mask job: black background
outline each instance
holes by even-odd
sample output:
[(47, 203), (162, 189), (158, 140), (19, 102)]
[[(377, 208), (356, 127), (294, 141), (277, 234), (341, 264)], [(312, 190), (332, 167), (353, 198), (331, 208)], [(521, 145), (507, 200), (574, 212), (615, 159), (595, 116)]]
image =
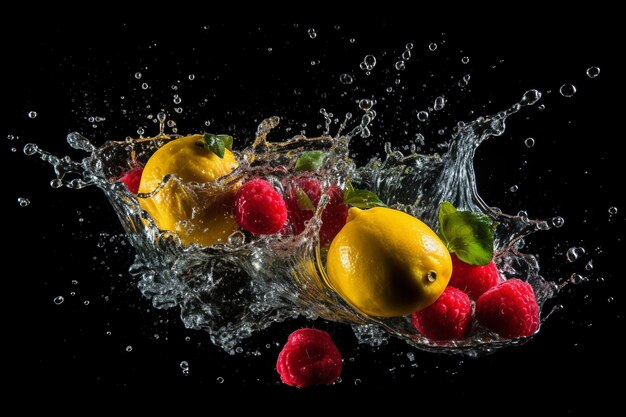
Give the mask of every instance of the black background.
[[(404, 24), (284, 24), (194, 24), (157, 29), (139, 25), (39, 25), (20, 35), (5, 26), (4, 105), (1, 141), (5, 243), (4, 342), (13, 352), (7, 356), (13, 389), (26, 392), (128, 391), (157, 388), (199, 391), (218, 401), (217, 391), (263, 392), (300, 397), (377, 391), (385, 396), (409, 391), (411, 398), (429, 398), (421, 407), (446, 402), (450, 407), (488, 409), (498, 403), (519, 407), (539, 401), (560, 412), (579, 410), (581, 406), (610, 407), (623, 387), (624, 350), (617, 338), (624, 327), (623, 279), (618, 260), (623, 252), (622, 157), (617, 147), (622, 141), (623, 79), (613, 54), (617, 51), (616, 30), (567, 24), (554, 31), (497, 29), (427, 30)], [(589, 277), (589, 282), (565, 289), (555, 303), (565, 307), (544, 324), (540, 334), (526, 344), (477, 359), (420, 352), (395, 339), (380, 348), (358, 345), (349, 327), (321, 321), (312, 324), (332, 333), (345, 359), (341, 383), (299, 391), (281, 384), (273, 366), (286, 336), (305, 322), (280, 323), (242, 343), (242, 353), (231, 356), (212, 346), (206, 333), (185, 330), (175, 311), (156, 311), (139, 293), (127, 271), (134, 253), (125, 243), (117, 219), (99, 190), (52, 190), (48, 184), (53, 177), (50, 167), (20, 151), (30, 141), (58, 155), (82, 156), (64, 143), (65, 134), (78, 130), (98, 143), (135, 135), (138, 126), (156, 134), (156, 127), (146, 116), (164, 109), (176, 121), (181, 133), (207, 130), (234, 134), (239, 147), (251, 140), (258, 121), (276, 114), (284, 119), (274, 139), (306, 130), (308, 134), (319, 133), (321, 106), (339, 116), (349, 111), (357, 113), (356, 99), (375, 97), (379, 116), (372, 128), (371, 146), (355, 147), (360, 162), (381, 151), (386, 140), (399, 148), (418, 132), (425, 134), (429, 152), (448, 135), (454, 124), (510, 107), (529, 88), (541, 89), (546, 110), (527, 109), (510, 119), (505, 135), (482, 145), (475, 158), (479, 190), (485, 200), (511, 214), (526, 209), (533, 218), (565, 217), (565, 226), (527, 238), (527, 252), (538, 254), (546, 277), (562, 280), (575, 271)], [(419, 124), (414, 112), (426, 109), (440, 93), (448, 99), (447, 107)], [(392, 69), (407, 42), (415, 43), (405, 72)], [(587, 254), (575, 263), (566, 262), (565, 253), (570, 246), (584, 246)], [(369, 52), (379, 59), (370, 77), (357, 66)], [(565, 98), (557, 92), (564, 83), (573, 83), (579, 90), (573, 98)], [(347, 87), (338, 82), (340, 73), (352, 73), (355, 83)], [(584, 72), (593, 65), (602, 68), (599, 77), (590, 80)], [(176, 114), (173, 94), (181, 95), (183, 112)], [(464, 91), (456, 85), (465, 73), (472, 76)], [(95, 129), (87, 119), (91, 116), (106, 117)], [(189, 362), (189, 376), (183, 376), (179, 362)], [(22, 209), (16, 198), (27, 197), (32, 203)], [(523, 139), (533, 136), (537, 144), (527, 149)], [(60, 306), (52, 302), (60, 294), (66, 299)], [(593, 259), (594, 269), (586, 272), (584, 265)], [(318, 32), (314, 40), (307, 33), (309, 27)], [(433, 41), (439, 46), (433, 53), (427, 47)], [(617, 215), (608, 215), (611, 205), (618, 208)], [(39, 114), (34, 120), (27, 117), (31, 109)], [(460, 63), (463, 56), (471, 58), (467, 65)]]

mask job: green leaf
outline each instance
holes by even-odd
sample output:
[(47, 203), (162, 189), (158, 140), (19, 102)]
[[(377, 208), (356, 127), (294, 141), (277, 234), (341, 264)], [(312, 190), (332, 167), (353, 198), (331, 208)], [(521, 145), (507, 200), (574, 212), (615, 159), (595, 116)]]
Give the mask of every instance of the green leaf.
[(220, 158), (224, 158), (225, 149), (232, 150), (233, 140), (232, 136), (220, 134), (221, 135), (210, 134), (212, 133), (205, 133), (203, 136), (203, 140), (196, 143), (196, 145), (203, 147), (211, 151)]
[(305, 151), (297, 159), (294, 167), (295, 171), (316, 171), (322, 164), (325, 157), (325, 153), (321, 151)]
[(492, 261), (494, 240), (493, 229), (493, 222), (487, 215), (466, 211), (457, 211), (449, 202), (443, 202), (439, 210), (440, 234), (450, 252), (455, 253), (459, 259), (466, 263), (473, 265), (485, 265)]
[(343, 199), (345, 203), (351, 206), (363, 209), (367, 209), (375, 207), (387, 207), (379, 198), (376, 194), (370, 191), (366, 190), (354, 189), (352, 185), (348, 182), (345, 190)]
[(298, 188), (296, 188), (296, 196), (297, 204), (300, 210), (307, 211), (315, 211), (315, 207), (309, 196), (302, 189)]

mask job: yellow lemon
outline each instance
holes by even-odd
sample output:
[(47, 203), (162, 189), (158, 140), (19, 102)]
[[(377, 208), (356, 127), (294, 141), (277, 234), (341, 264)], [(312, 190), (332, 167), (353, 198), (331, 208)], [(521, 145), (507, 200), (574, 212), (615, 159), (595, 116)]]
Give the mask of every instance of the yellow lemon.
[(230, 150), (225, 149), (224, 158), (219, 158), (214, 152), (195, 144), (202, 140), (202, 135), (192, 135), (170, 141), (155, 152), (144, 167), (138, 193), (151, 193), (159, 187), (166, 175), (173, 175), (165, 186), (148, 198), (139, 198), (140, 204), (150, 215), (160, 229), (175, 231), (184, 245), (197, 244), (208, 246), (220, 242), (225, 242), (227, 237), (237, 228), (232, 212), (232, 192), (221, 190), (213, 190), (204, 192), (196, 187), (191, 187), (189, 183), (209, 183), (229, 173), (239, 165)]
[(446, 247), (433, 230), (416, 218), (403, 212), (389, 208), (377, 207), (363, 211), (357, 208), (351, 208), (347, 222), (331, 243), (327, 257), (326, 269), (332, 287), (350, 304), (363, 313), (373, 316), (387, 317), (404, 316), (425, 308), (437, 300), (448, 284), (452, 271), (451, 257)]

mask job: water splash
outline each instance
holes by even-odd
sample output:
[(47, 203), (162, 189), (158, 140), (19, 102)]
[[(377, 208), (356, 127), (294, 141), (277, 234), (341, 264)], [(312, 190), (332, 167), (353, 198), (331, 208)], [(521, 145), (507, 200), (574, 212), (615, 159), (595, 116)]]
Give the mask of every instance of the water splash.
[[(420, 335), (406, 318), (379, 318), (365, 316), (351, 308), (330, 288), (324, 267), (326, 252), (317, 239), (322, 213), (329, 200), (327, 192), (332, 185), (344, 186), (349, 179), (355, 186), (376, 192), (389, 206), (412, 214), (436, 229), (438, 206), (446, 199), (460, 209), (484, 212), (495, 220), (495, 260), (503, 276), (523, 278), (533, 286), (541, 306), (563, 285), (547, 281), (539, 274), (539, 264), (534, 256), (520, 252), (522, 239), (531, 233), (551, 227), (546, 221), (530, 220), (525, 213), (516, 216), (505, 214), (485, 203), (477, 193), (473, 162), (474, 151), (484, 140), (502, 135), (508, 117), (539, 100), (542, 93), (531, 89), (514, 105), (494, 115), (457, 125), (444, 156), (417, 154), (415, 146), (407, 156), (385, 143), (385, 158), (374, 158), (359, 168), (350, 157), (349, 146), (353, 138), (371, 136), (369, 126), (376, 116), (374, 99), (363, 99), (359, 103), (363, 115), (349, 133), (343, 134), (353, 117), (349, 113), (333, 137), (329, 133), (333, 114), (320, 110), (326, 121), (323, 135), (318, 137), (296, 136), (283, 142), (273, 142), (266, 139), (281, 121), (276, 116), (263, 120), (258, 126), (255, 140), (251, 146), (235, 153), (240, 166), (230, 174), (218, 180), (217, 187), (229, 187), (256, 176), (263, 176), (285, 194), (290, 192), (296, 158), (306, 150), (323, 150), (327, 155), (315, 176), (321, 183), (323, 192), (316, 212), (300, 235), (249, 236), (240, 231), (233, 232), (226, 243), (207, 247), (181, 245), (175, 233), (159, 230), (138, 201), (158, 192), (162, 187), (146, 195), (133, 195), (117, 180), (122, 173), (138, 164), (143, 165), (158, 148), (180, 136), (164, 134), (165, 113), (157, 114), (160, 129), (157, 137), (106, 143), (98, 148), (78, 133), (68, 135), (68, 144), (90, 154), (81, 161), (75, 162), (66, 157), (58, 158), (32, 144), (25, 145), (24, 152), (29, 155), (36, 155), (53, 166), (56, 174), (55, 185), (78, 189), (91, 184), (103, 191), (115, 210), (130, 242), (136, 250), (136, 257), (130, 271), (142, 293), (158, 308), (179, 307), (184, 325), (189, 328), (206, 330), (215, 344), (233, 354), (241, 340), (279, 321), (300, 316), (310, 319), (322, 318), (351, 325), (360, 341), (374, 345), (384, 344), (391, 335), (421, 349), (475, 355), (522, 342), (527, 339), (502, 339), (478, 325), (467, 339), (437, 344)], [(182, 184), (191, 195), (212, 184)], [(169, 176), (161, 184), (177, 179)]]

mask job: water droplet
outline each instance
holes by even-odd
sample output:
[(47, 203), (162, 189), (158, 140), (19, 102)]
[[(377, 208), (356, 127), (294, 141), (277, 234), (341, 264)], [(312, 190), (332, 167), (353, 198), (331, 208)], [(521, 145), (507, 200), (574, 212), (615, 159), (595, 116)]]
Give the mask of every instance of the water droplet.
[(106, 331), (106, 335), (109, 336), (113, 333), (110, 331)]
[(349, 42), (353, 44), (354, 42), (355, 44), (355, 38), (351, 38), (350, 37)]
[(409, 50), (414, 48), (414, 44), (412, 43), (407, 43), (405, 46), (405, 48)]
[(589, 260), (585, 266), (585, 270), (589, 271), (593, 270), (594, 265), (593, 264), (593, 260)]
[(443, 96), (438, 96), (435, 100), (434, 105), (433, 107), (435, 111), (439, 111), (443, 109), (446, 103), (445, 97)]
[(406, 49), (402, 54), (402, 58), (403, 60), (407, 60), (411, 58), (411, 53), (409, 49)]
[(137, 129), (137, 133), (141, 138), (142, 136), (143, 135), (145, 131), (144, 128), (141, 127)]
[(182, 100), (179, 96), (180, 95), (174, 95), (173, 102), (176, 104), (180, 104)]
[(373, 106), (373, 104), (372, 100), (367, 99), (363, 99), (359, 101), (359, 106), (362, 110), (367, 111)]
[(167, 121), (167, 126), (171, 128), (175, 127), (176, 126), (176, 122), (175, 121), (170, 119), (170, 120)]
[(572, 84), (565, 84), (560, 87), (560, 94), (565, 97), (571, 97), (575, 95), (576, 91), (576, 87)]
[(551, 223), (552, 221), (553, 226), (559, 228), (563, 226), (565, 221), (564, 220), (562, 217), (558, 216), (553, 218), (552, 217)]
[(141, 86), (141, 87), (143, 90), (147, 90), (149, 86), (147, 83), (143, 83)]
[(510, 187), (510, 191), (514, 193), (515, 192), (517, 192), (519, 188), (518, 187), (517, 185), (514, 185)]
[(573, 247), (569, 248), (566, 254), (566, 257), (569, 262), (573, 262), (578, 259), (579, 254), (577, 249), (576, 247)]
[(405, 68), (405, 62), (402, 60), (400, 60), (396, 62), (395, 65), (396, 70), (404, 70)]
[(614, 297), (610, 296), (607, 298), (607, 302), (612, 303), (614, 301)]
[(237, 347), (235, 350), (235, 352), (239, 354), (242, 353), (243, 353), (243, 348), (241, 347)]
[(17, 198), (18, 203), (20, 206), (21, 207), (25, 207), (29, 205), (30, 203), (30, 201), (26, 198), (21, 197)]
[(134, 349), (133, 348), (131, 345), (127, 345), (129, 346), (126, 346), (125, 350), (127, 351), (125, 352), (130, 352)]
[(207, 127), (211, 125), (211, 121), (209, 120), (208, 120), (204, 122), (205, 126), (207, 126)]
[(609, 214), (613, 215), (617, 214), (618, 210), (617, 207), (613, 206), (608, 209)]
[(29, 143), (24, 146), (23, 151), (25, 155), (34, 155), (39, 149), (36, 144)]
[(183, 108), (181, 107), (177, 107), (173, 110), (175, 110), (175, 112), (180, 114), (181, 112), (182, 114)]
[(428, 120), (429, 116), (428, 112), (424, 111), (420, 111), (417, 113), (417, 117), (419, 121), (424, 122)]
[(464, 64), (468, 64), (470, 59), (468, 58), (470, 57), (464, 56), (461, 60), (462, 63)]
[(348, 85), (353, 83), (353, 77), (350, 75), (346, 73), (340, 75), (340, 82), (343, 84)]
[(195, 79), (195, 75), (193, 74), (189, 74), (188, 78), (191, 82), (192, 81)]
[(9, 134), (8, 136), (7, 134), (7, 139), (10, 140), (14, 140), (17, 138), (13, 135)]
[(181, 361), (179, 365), (182, 370), (187, 370), (189, 369), (189, 365), (187, 361)]
[(429, 50), (431, 51), (435, 51), (437, 48), (437, 44), (435, 43), (430, 43), (428, 47)]
[(134, 75), (135, 78), (137, 79), (141, 79), (142, 77), (142, 73), (140, 72), (136, 72)]
[(530, 148), (534, 146), (535, 145), (535, 141), (534, 138), (530, 137), (524, 141), (524, 142), (527, 148)]
[(315, 39), (317, 36), (317, 34), (314, 28), (310, 28), (309, 30), (308, 28), (308, 34), (311, 39)]
[(569, 283), (574, 284), (580, 284), (588, 280), (587, 279), (587, 278), (578, 273), (574, 273), (570, 276), (569, 281)]
[(538, 110), (541, 111), (545, 110), (545, 106), (546, 105), (542, 104), (538, 106)]
[(590, 78), (596, 78), (600, 73), (600, 68), (596, 66), (591, 66), (593, 67), (589, 67), (586, 71), (586, 75)]
[(520, 102), (521, 105), (532, 105), (536, 103), (541, 97), (543, 95), (539, 91), (535, 89), (532, 89), (525, 92)]
[(221, 377), (217, 377), (217, 379), (216, 379), (219, 384), (225, 383), (224, 382), (224, 378), (220, 376)]
[(85, 300), (83, 304), (86, 306), (87, 306), (91, 303), (90, 302), (89, 300)]
[(407, 354), (406, 355), (410, 362), (413, 362), (415, 360), (415, 356), (413, 352), (407, 352)]
[(372, 55), (366, 55), (363, 62), (362, 61), (363, 66), (362, 70), (363, 69), (370, 71), (374, 68), (377, 62), (375, 57)]
[(244, 244), (245, 240), (245, 234), (240, 231), (236, 231), (234, 232), (228, 236), (228, 241), (229, 245), (234, 246), (240, 246)]
[(62, 296), (58, 296), (53, 299), (54, 304), (59, 305), (63, 303), (64, 301), (64, 297)]
[(355, 378), (354, 385), (356, 386), (360, 385), (362, 381), (358, 378), (356, 380)]
[(28, 113), (28, 117), (32, 119), (36, 118), (37, 116), (37, 112), (33, 111), (31, 111)]

